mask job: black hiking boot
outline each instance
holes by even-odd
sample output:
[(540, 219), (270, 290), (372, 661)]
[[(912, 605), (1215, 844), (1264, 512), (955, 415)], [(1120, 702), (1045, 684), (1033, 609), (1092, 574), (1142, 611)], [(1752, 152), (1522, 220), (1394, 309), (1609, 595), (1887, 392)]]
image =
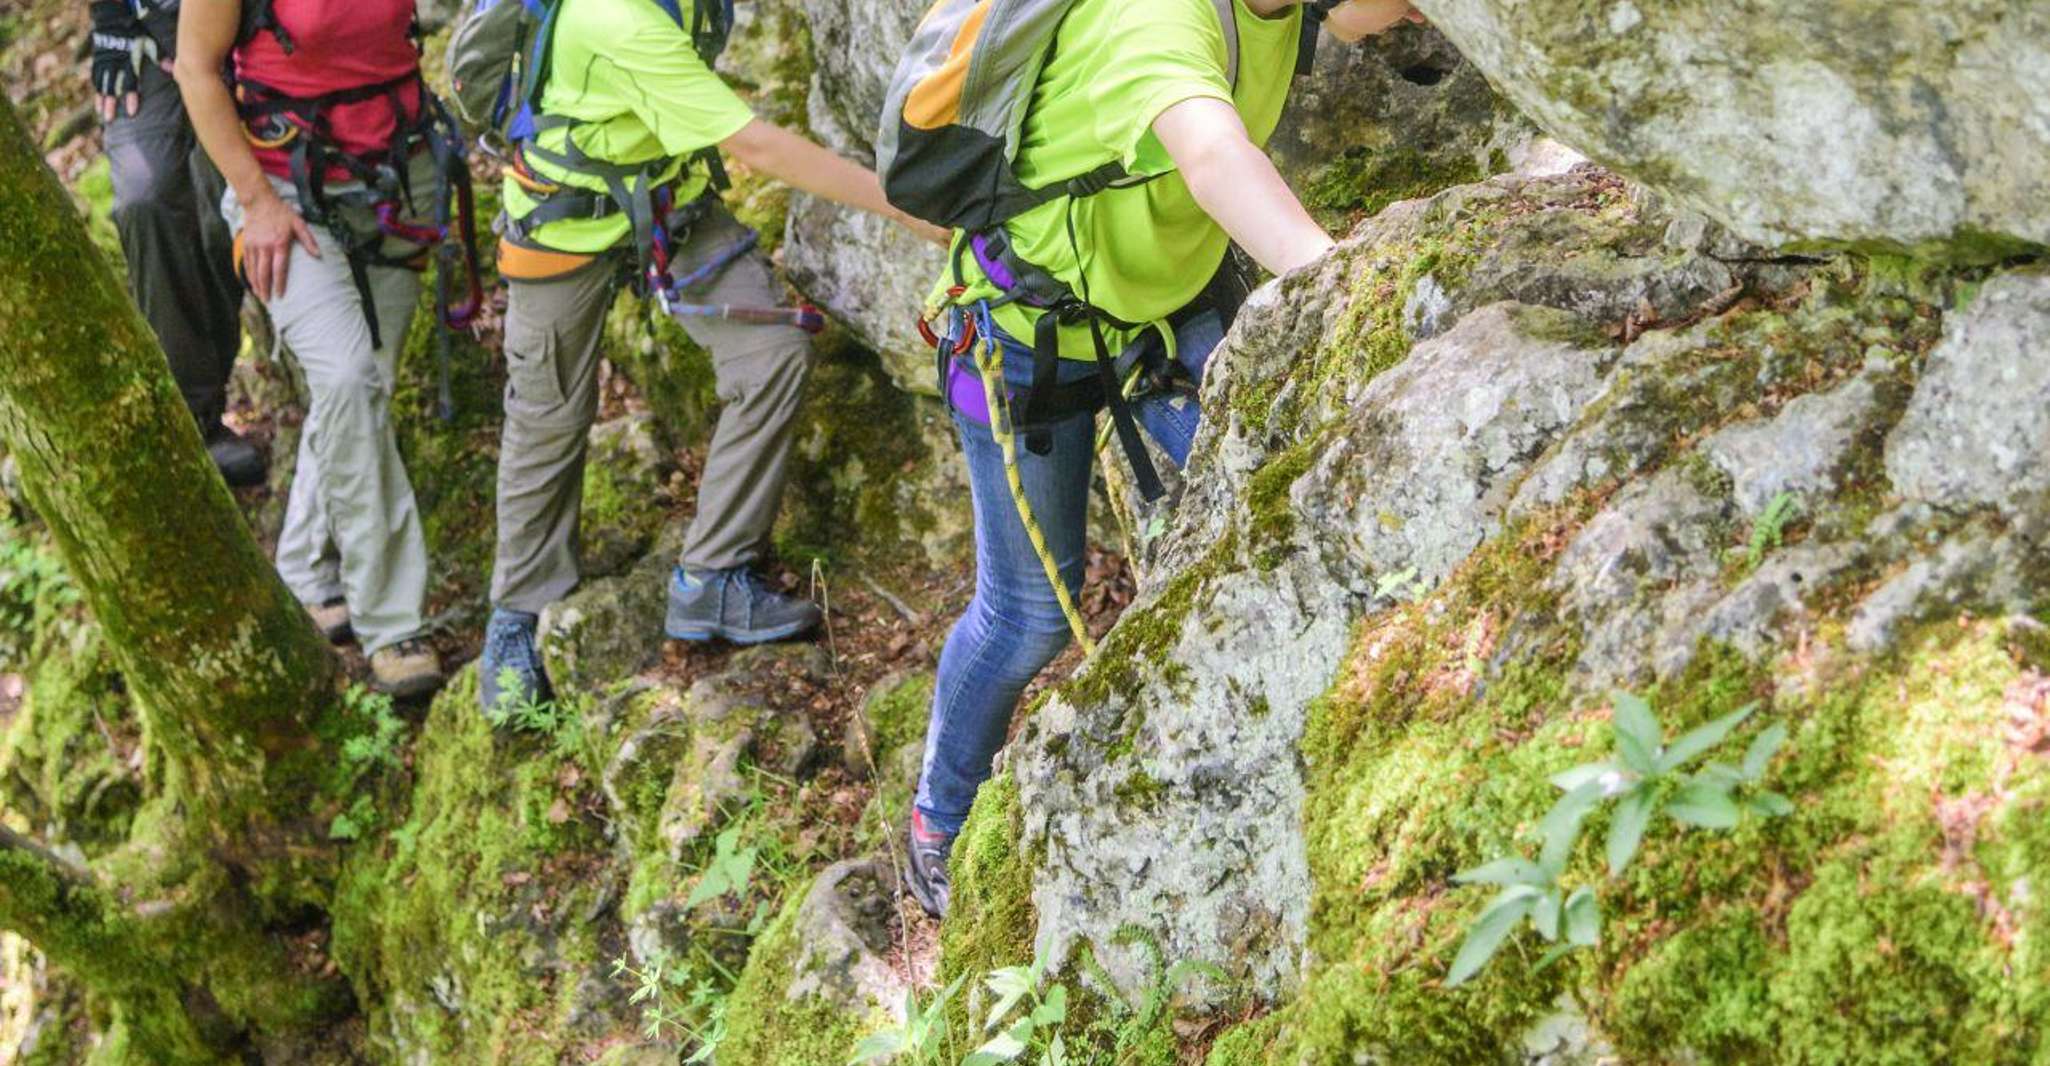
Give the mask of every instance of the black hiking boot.
[(938, 832), (926, 827), (921, 814), (915, 808), (907, 830), (908, 856), (905, 878), (912, 894), (927, 914), (937, 919), (944, 919), (949, 908), (950, 891), (948, 860), (957, 835)]
[(263, 485), (268, 467), (262, 452), (247, 440), (224, 425), (219, 425), (207, 435), (206, 442), (209, 454), (224, 480), (232, 489)]
[(534, 614), (500, 608), (494, 610), (489, 620), (478, 665), (480, 703), (487, 717), (502, 716), (521, 702), (546, 703), (554, 696), (536, 645), (538, 617)]
[(809, 601), (774, 591), (746, 568), (695, 574), (678, 566), (672, 575), (664, 630), (668, 638), (702, 643), (717, 637), (743, 646), (796, 638), (815, 629), (823, 618), (819, 609)]

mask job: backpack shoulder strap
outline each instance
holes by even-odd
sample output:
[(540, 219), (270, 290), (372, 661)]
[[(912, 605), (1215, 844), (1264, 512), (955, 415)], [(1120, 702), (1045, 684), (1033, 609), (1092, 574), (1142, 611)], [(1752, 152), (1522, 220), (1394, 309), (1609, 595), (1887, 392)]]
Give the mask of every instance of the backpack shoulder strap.
[(1236, 0), (1213, 0), (1219, 19), (1225, 43), (1227, 58), (1227, 82), (1236, 90), (1239, 78), (1241, 45), (1236, 14)]

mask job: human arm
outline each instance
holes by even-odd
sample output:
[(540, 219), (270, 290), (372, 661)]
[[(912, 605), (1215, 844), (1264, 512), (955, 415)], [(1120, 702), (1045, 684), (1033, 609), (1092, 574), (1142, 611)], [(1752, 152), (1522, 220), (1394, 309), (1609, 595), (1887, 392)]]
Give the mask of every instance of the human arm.
[(244, 274), (259, 299), (267, 301), (284, 292), (291, 247), (296, 242), (317, 259), (319, 246), (307, 222), (273, 188), (243, 134), (242, 123), (221, 72), (240, 27), (240, 0), (183, 0), (179, 21), (177, 56), (173, 71), (198, 140), (235, 194), (245, 216), (241, 235)]
[(888, 203), (875, 173), (779, 126), (756, 118), (719, 145), (738, 162), (810, 194), (892, 220), (929, 242), (945, 245), (950, 237), (948, 231), (914, 218)]
[(1234, 106), (1222, 99), (1199, 95), (1172, 105), (1155, 118), (1151, 129), (1184, 178), (1199, 206), (1263, 267), (1276, 274), (1284, 274), (1317, 259), (1334, 247), (1331, 238), (1307, 213), (1264, 152), (1255, 145)]

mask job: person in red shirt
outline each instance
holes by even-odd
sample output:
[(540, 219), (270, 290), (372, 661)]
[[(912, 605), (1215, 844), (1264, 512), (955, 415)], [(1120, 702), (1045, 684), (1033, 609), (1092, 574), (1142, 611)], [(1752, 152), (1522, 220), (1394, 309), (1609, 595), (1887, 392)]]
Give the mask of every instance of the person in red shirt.
[(444, 680), (436, 655), (423, 638), (428, 564), (422, 520), (394, 436), (390, 410), (395, 360), (418, 302), (427, 198), (438, 182), (428, 118), (437, 107), (420, 78), (413, 0), (183, 0), (175, 74), (200, 141), (229, 185), (221, 208), (236, 236), (242, 273), (303, 370), (311, 398), (276, 560), (281, 574), (332, 640), (356, 635), (370, 659), (375, 687), (398, 696), (422, 696)]

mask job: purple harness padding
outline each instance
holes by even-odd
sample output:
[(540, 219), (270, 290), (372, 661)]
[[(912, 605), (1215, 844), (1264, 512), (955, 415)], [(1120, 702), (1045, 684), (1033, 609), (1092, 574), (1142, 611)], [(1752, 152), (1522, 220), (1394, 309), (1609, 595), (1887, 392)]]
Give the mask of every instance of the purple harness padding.
[(989, 254), (987, 235), (978, 234), (970, 238), (970, 246), (979, 267), (1000, 292), (1011, 293), (1018, 289), (1019, 281), (1009, 268), (999, 259)]
[(992, 423), (988, 400), (980, 372), (961, 358), (948, 358), (947, 363), (945, 389), (949, 402), (957, 412), (975, 424), (987, 427)]

